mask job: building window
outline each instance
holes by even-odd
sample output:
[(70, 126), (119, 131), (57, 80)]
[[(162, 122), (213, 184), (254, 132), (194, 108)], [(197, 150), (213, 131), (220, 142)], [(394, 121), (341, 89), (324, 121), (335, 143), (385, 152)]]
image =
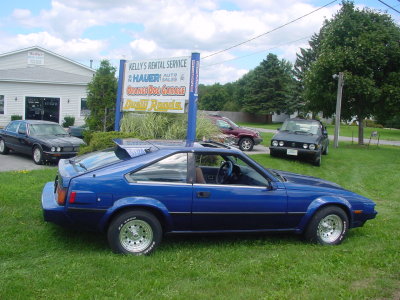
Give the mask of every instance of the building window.
[(4, 95), (0, 95), (0, 114), (4, 114)]
[(81, 98), (81, 116), (86, 116), (90, 114), (90, 111), (87, 105), (87, 99), (85, 98)]

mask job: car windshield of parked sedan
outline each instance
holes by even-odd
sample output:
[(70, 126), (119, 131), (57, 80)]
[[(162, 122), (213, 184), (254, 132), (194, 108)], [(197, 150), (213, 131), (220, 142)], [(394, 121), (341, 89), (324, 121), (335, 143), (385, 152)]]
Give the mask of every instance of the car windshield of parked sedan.
[(30, 134), (34, 136), (57, 135), (68, 135), (68, 134), (60, 125), (54, 124), (35, 124), (30, 126)]
[(286, 120), (283, 124), (280, 130), (283, 131), (293, 132), (297, 133), (318, 134), (321, 126), (319, 122), (315, 121), (301, 120)]

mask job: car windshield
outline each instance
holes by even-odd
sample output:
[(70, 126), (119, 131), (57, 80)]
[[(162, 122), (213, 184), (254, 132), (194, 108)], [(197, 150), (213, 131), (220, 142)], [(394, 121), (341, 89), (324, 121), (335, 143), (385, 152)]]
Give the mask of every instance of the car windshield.
[(35, 136), (52, 135), (68, 135), (68, 134), (60, 125), (56, 124), (35, 124), (30, 126), (30, 134)]
[(282, 131), (286, 131), (298, 133), (317, 134), (318, 134), (318, 130), (320, 129), (320, 123), (316, 121), (302, 120), (286, 120), (283, 124), (280, 130)]
[(70, 163), (78, 166), (85, 170), (90, 170), (110, 164), (131, 158), (131, 155), (125, 150), (119, 147), (113, 147), (115, 148), (110, 148), (95, 152), (93, 152), (70, 159)]

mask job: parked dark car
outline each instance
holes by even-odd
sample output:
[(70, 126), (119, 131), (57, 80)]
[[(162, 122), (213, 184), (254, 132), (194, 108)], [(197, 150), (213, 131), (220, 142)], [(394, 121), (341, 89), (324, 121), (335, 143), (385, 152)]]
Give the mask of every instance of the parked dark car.
[(294, 118), (295, 119), (287, 119), (279, 130), (272, 138), (270, 148), (269, 146), (271, 156), (277, 156), (282, 155), (303, 158), (311, 160), (315, 166), (320, 166), (322, 161), (322, 154), (327, 155), (328, 153), (329, 142), (328, 135), (326, 128), (319, 120), (298, 119)]
[(79, 126), (69, 126), (68, 130), (66, 131), (72, 136), (74, 136), (83, 139), (84, 135), (84, 132), (89, 129), (88, 128), (86, 125), (83, 125)]
[(363, 226), (366, 221), (376, 216), (375, 203), (369, 199), (347, 190), (334, 183), (313, 177), (264, 168), (239, 150), (211, 142), (202, 142), (187, 146), (185, 142), (167, 141), (143, 141), (131, 139), (116, 140), (116, 147), (66, 160), (60, 160), (58, 174), (53, 182), (47, 182), (42, 193), (42, 204), (45, 221), (51, 222), (70, 228), (87, 229), (105, 232), (113, 252), (138, 255), (152, 253), (160, 243), (163, 235), (167, 233), (196, 233), (257, 232), (282, 231), (303, 234), (309, 241), (327, 245), (335, 245), (341, 243), (350, 228)]
[(62, 158), (67, 158), (76, 156), (80, 146), (86, 144), (83, 140), (75, 137), (71, 137), (59, 124), (47, 121), (29, 120), (19, 120), (15, 121), (11, 121), (3, 130), (0, 130), (0, 154), (8, 154), (9, 150), (30, 155), (32, 155), (33, 161), (39, 165), (46, 161), (56, 161)]
[(236, 138), (235, 143), (243, 151), (251, 151), (255, 145), (260, 144), (263, 140), (257, 130), (240, 127), (228, 118), (217, 115), (210, 115), (208, 116), (215, 125), (219, 128), (222, 133), (234, 136)]

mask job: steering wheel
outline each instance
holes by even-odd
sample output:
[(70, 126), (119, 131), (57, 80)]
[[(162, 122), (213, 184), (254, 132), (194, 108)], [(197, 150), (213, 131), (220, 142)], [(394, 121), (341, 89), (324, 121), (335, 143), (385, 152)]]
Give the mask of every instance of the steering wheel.
[(221, 165), (218, 171), (216, 178), (216, 183), (218, 184), (222, 184), (228, 182), (232, 175), (233, 171), (233, 163), (230, 161), (224, 161)]

